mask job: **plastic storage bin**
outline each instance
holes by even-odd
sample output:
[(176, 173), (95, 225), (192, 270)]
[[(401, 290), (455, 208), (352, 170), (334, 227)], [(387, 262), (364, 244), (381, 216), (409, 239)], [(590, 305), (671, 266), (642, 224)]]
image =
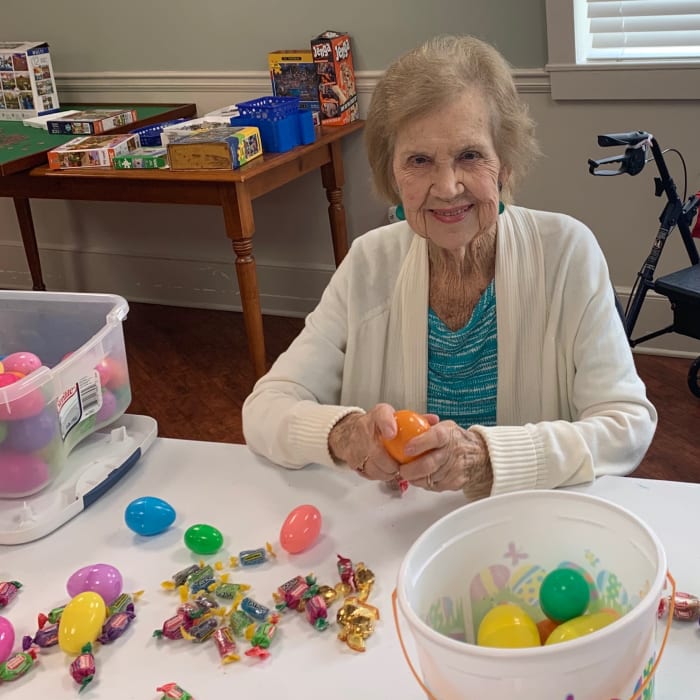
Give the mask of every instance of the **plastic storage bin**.
[(143, 127), (130, 131), (131, 134), (135, 134), (139, 136), (141, 146), (146, 147), (157, 147), (162, 145), (161, 136), (164, 127), (186, 121), (190, 118), (182, 118), (171, 120), (148, 126)]
[[(69, 454), (78, 443), (99, 428), (106, 426), (122, 415), (132, 400), (122, 326), (128, 311), (128, 303), (122, 298), (114, 295), (65, 293), (0, 291), (0, 448), (0, 498), (17, 498), (33, 494), (46, 487), (62, 470)], [(39, 358), (40, 366), (33, 368), (31, 354)]]
[(232, 126), (256, 126), (260, 131), (261, 139), (264, 152), (286, 152), (299, 145), (313, 143), (315, 139), (315, 130), (313, 122), (313, 115), (311, 111), (299, 109), (299, 97), (262, 97), (257, 99), (237, 104), (239, 116), (231, 118), (230, 122)]

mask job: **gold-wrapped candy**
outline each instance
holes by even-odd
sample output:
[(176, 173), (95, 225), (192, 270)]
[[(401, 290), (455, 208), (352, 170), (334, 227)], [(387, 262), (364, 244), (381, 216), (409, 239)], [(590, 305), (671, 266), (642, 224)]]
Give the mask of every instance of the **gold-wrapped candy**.
[(368, 604), (359, 598), (354, 596), (346, 599), (343, 605), (338, 611), (336, 618), (337, 622), (342, 628), (338, 635), (338, 639), (345, 642), (352, 649), (361, 653), (366, 650), (365, 641), (373, 632), (375, 623), (380, 617), (379, 609)]
[(358, 592), (358, 596), (361, 601), (365, 602), (368, 598), (375, 581), (375, 574), (360, 561), (355, 567), (354, 576), (356, 588)]

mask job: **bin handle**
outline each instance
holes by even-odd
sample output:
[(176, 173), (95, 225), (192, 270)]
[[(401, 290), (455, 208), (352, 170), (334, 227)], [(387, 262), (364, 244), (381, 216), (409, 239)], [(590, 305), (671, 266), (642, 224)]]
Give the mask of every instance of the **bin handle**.
[[(635, 693), (630, 700), (640, 700), (643, 693), (655, 675), (659, 663), (663, 655), (670, 631), (673, 618), (673, 614), (675, 605), (676, 583), (671, 573), (667, 571), (666, 576), (671, 586), (671, 593), (667, 620), (663, 638), (657, 656), (649, 674), (640, 687)], [(430, 700), (437, 700), (424, 683), (415, 668), (409, 655), (405, 645), (400, 626), (397, 603), (397, 590), (395, 587), (392, 594), (392, 607), (395, 625), (402, 651), (405, 659), (414, 678)]]

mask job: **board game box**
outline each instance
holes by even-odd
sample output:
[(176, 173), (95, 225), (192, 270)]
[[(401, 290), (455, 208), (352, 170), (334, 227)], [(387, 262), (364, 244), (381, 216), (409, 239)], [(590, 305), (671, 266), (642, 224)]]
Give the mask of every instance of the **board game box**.
[(240, 127), (220, 127), (203, 132), (174, 138), (168, 143), (168, 158), (171, 170), (235, 169), (262, 155), (262, 149), (259, 128), (250, 126)]
[(319, 87), (319, 79), (317, 69), (310, 49), (300, 49), (298, 50), (282, 50), (270, 52), (268, 56), (268, 62), (272, 87), (273, 95), (283, 97), (296, 97), (300, 99), (299, 108), (314, 111), (319, 111), (320, 107), (318, 87)]
[(134, 134), (117, 134), (113, 135), (94, 135), (75, 138), (47, 152), (50, 169), (77, 168), (112, 167), (113, 159), (117, 156), (127, 154), (140, 147), (139, 137)]
[(330, 126), (347, 124), (359, 118), (359, 111), (350, 38), (347, 33), (329, 30), (311, 40), (311, 48), (319, 79), (319, 91), (321, 122), (323, 126)]
[(59, 102), (48, 44), (44, 42), (18, 41), (0, 41), (0, 120), (21, 121), (25, 119), (59, 111)]
[(134, 150), (127, 154), (121, 155), (116, 155), (113, 160), (113, 167), (116, 169), (160, 169), (168, 167), (167, 148), (163, 147), (142, 147)]
[(81, 135), (102, 134), (106, 132), (132, 123), (137, 120), (137, 109), (92, 109), (85, 111), (81, 111), (71, 115), (53, 120), (49, 119), (47, 123), (48, 133), (53, 134), (66, 134)]

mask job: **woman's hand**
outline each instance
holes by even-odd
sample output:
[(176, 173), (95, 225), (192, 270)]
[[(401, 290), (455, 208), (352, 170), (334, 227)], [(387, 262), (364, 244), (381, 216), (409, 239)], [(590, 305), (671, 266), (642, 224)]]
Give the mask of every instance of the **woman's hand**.
[(417, 458), (401, 467), (401, 476), (412, 484), (433, 491), (462, 490), (471, 501), (488, 496), (492, 490), (493, 476), (487, 445), (478, 432), (464, 429), (452, 421), (442, 421), (432, 426), (430, 430), (410, 441), (403, 450), (407, 453), (421, 454)]
[[(345, 462), (354, 470), (367, 479), (382, 481), (392, 481), (398, 478), (400, 464), (387, 453), (382, 442), (382, 438), (391, 439), (396, 435), (396, 422), (394, 418), (394, 408), (389, 404), (381, 403), (365, 414), (353, 413), (341, 419), (330, 431), (328, 441), (330, 452), (335, 459)], [(432, 425), (439, 420), (436, 415), (425, 416)]]

